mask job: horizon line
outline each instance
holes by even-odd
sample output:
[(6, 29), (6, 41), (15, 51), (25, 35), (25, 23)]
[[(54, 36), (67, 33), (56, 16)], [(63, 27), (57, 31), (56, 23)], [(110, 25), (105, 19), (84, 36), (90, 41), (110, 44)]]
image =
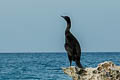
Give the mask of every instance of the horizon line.
[[(114, 53), (112, 52), (116, 53), (120, 53), (120, 51), (84, 51), (81, 53)], [(1, 53), (67, 53), (65, 52), (58, 52), (60, 51), (56, 52), (58, 51), (54, 52), (55, 51), (51, 52), (52, 51), (48, 52), (0, 52)]]

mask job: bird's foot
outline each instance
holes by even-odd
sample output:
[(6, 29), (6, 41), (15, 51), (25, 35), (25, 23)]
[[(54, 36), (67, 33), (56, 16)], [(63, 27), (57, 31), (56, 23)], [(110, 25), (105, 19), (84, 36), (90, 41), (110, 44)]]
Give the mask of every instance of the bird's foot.
[(71, 66), (70, 65), (70, 70), (72, 76), (72, 74), (73, 70)]

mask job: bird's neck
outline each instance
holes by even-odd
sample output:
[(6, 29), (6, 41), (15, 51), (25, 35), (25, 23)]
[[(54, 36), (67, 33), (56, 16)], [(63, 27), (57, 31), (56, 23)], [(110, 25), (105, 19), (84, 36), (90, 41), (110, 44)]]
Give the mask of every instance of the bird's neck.
[(70, 31), (71, 26), (71, 22), (67, 22), (67, 25), (66, 32)]

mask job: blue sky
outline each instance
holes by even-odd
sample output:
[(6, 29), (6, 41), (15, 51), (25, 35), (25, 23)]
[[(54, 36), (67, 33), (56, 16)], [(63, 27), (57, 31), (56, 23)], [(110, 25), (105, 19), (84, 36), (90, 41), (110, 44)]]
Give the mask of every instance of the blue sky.
[(120, 1), (118, 0), (70, 0), (19, 0), (1, 0), (0, 3), (0, 52), (63, 52), (65, 51), (64, 46), (64, 33), (66, 26), (66, 22), (59, 16), (63, 15), (67, 15), (71, 17), (72, 22), (72, 26), (71, 31), (77, 38), (80, 43), (83, 52), (90, 51), (100, 52), (105, 51), (116, 51), (116, 52), (120, 51), (120, 36), (119, 38), (120, 30)]

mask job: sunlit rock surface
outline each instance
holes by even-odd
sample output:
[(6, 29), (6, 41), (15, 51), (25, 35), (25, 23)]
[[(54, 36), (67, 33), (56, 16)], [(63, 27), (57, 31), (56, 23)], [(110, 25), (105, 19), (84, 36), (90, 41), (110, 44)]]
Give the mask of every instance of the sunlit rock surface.
[(103, 62), (105, 63), (101, 63), (97, 66), (99, 67), (93, 68), (89, 68), (81, 69), (77, 67), (72, 66), (67, 68), (62, 68), (65, 74), (70, 75), (68, 76), (72, 77), (73, 80), (120, 80), (120, 66), (116, 66), (113, 62)]

